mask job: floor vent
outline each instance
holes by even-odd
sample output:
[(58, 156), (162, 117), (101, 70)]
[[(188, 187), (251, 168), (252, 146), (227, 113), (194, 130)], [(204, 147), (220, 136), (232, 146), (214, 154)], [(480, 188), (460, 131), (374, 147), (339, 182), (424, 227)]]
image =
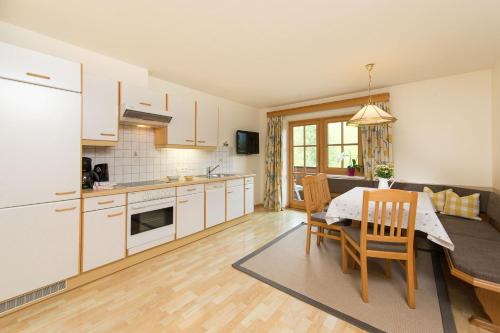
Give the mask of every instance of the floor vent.
[(0, 314), (7, 311), (14, 309), (28, 303), (55, 293), (64, 289), (66, 289), (66, 280), (63, 280), (39, 289), (33, 291), (11, 299), (5, 301), (0, 303)]

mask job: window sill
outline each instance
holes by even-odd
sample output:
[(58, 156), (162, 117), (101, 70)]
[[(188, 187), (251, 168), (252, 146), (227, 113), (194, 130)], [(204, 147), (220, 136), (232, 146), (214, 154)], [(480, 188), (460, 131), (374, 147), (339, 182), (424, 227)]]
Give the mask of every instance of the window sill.
[(336, 174), (327, 174), (328, 179), (329, 178), (346, 179), (360, 180), (364, 180), (366, 178), (363, 176), (352, 176)]

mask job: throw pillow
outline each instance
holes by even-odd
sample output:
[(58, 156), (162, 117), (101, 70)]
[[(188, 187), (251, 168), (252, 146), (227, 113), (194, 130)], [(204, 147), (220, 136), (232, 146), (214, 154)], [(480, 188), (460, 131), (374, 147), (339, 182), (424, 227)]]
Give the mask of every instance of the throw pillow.
[(446, 196), (447, 192), (453, 192), (453, 190), (451, 189), (445, 190), (438, 192), (434, 193), (430, 188), (424, 186), (423, 191), (423, 192), (428, 194), (430, 197), (432, 201), (435, 211), (442, 212), (444, 211)]
[(443, 213), (445, 214), (477, 220), (482, 220), (479, 216), (480, 210), (480, 202), (479, 200), (480, 194), (478, 193), (463, 197), (461, 197), (457, 194), (453, 192), (446, 193), (446, 200), (444, 209)]

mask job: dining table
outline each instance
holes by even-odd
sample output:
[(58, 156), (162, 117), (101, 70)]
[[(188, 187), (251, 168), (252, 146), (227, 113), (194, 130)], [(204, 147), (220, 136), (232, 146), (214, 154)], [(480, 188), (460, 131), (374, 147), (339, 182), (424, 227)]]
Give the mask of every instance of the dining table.
[[(433, 242), (452, 251), (454, 250), (454, 245), (438, 217), (435, 210), (430, 197), (427, 193), (418, 192), (418, 196), (415, 225), (415, 229), (427, 234), (427, 238)], [(358, 221), (362, 221), (363, 196), (365, 191), (373, 191), (377, 188), (356, 187), (332, 199), (328, 207), (325, 218), (328, 225), (338, 223), (346, 219)], [(375, 203), (371, 202), (368, 209), (368, 222), (373, 223), (374, 219)], [(409, 205), (404, 205), (404, 211), (403, 228), (406, 228), (409, 211)], [(388, 202), (388, 214), (387, 219), (391, 218), (392, 211)]]

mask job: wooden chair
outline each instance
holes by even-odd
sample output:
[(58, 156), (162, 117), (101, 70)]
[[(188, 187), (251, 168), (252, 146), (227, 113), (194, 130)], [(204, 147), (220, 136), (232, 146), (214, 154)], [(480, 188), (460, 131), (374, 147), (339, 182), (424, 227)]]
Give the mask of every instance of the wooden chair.
[[(335, 240), (341, 240), (342, 225), (338, 224), (327, 225), (325, 218), (326, 213), (324, 210), (325, 205), (321, 195), (320, 184), (317, 176), (308, 175), (302, 179), (304, 195), (304, 199), (307, 215), (307, 229), (306, 252), (308, 255), (310, 252), (310, 246), (312, 233), (317, 235), (317, 245), (319, 245), (322, 237), (323, 237)], [(334, 234), (325, 233), (325, 230), (332, 231)], [(314, 225), (317, 230), (312, 230)]]
[(332, 200), (329, 187), (327, 175), (323, 173), (320, 173), (316, 175), (319, 182), (319, 187), (321, 199), (321, 201), (325, 207), (326, 209)]
[[(415, 299), (416, 277), (414, 243), (415, 221), (418, 196), (417, 192), (410, 192), (399, 190), (364, 191), (361, 229), (345, 226), (341, 234), (342, 254), (342, 271), (346, 273), (348, 256), (354, 260), (361, 268), (361, 295), (364, 302), (368, 302), (368, 283), (367, 260), (369, 257), (386, 259), (385, 268), (386, 275), (390, 277), (390, 260), (397, 260), (403, 263), (406, 271), (407, 287), (407, 303), (410, 308), (415, 309)], [(373, 223), (369, 228), (368, 221), (370, 203), (374, 203)], [(409, 206), (407, 228), (403, 228), (404, 208), (405, 204)], [(388, 214), (389, 208), (391, 211), (390, 222)]]

